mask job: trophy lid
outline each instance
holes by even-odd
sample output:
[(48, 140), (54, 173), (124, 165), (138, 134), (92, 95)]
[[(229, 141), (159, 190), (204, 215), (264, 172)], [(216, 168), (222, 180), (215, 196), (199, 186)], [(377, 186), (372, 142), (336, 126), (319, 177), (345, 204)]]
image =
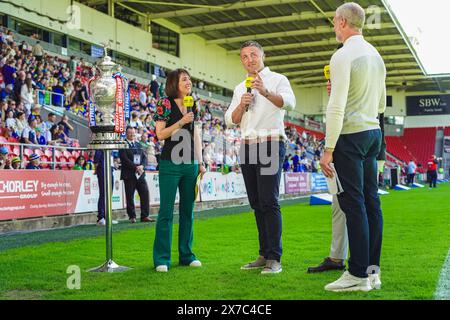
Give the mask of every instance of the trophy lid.
[(97, 66), (102, 70), (110, 70), (117, 65), (113, 62), (111, 58), (111, 57), (108, 56), (107, 51), (107, 44), (102, 43), (102, 44), (104, 51), (104, 55), (101, 61), (97, 63)]

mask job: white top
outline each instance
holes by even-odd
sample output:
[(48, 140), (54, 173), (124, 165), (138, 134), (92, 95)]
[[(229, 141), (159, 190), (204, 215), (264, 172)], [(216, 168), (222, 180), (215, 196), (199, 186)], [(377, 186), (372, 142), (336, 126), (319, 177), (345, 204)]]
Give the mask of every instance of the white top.
[(375, 48), (364, 39), (362, 35), (357, 35), (351, 37), (345, 41), (344, 46), (333, 55), (330, 62), (331, 92), (326, 114), (326, 148), (334, 148), (338, 140), (340, 134), (350, 134), (380, 128), (377, 114), (384, 113), (386, 106), (386, 70), (383, 59)]
[[(273, 72), (266, 66), (259, 74), (264, 84), (268, 91), (282, 96), (283, 100), (283, 108), (279, 108), (261, 94), (256, 90), (251, 90), (255, 97), (252, 104), (249, 107), (248, 112), (244, 112), (240, 125), (242, 138), (248, 138), (253, 139), (259, 137), (275, 136), (279, 135), (286, 139), (284, 128), (284, 117), (286, 110), (291, 111), (295, 109), (296, 99), (288, 79), (283, 75)], [(226, 125), (230, 127), (237, 125), (232, 122), (232, 113), (240, 103), (242, 95), (248, 91), (245, 85), (245, 80), (235, 87), (232, 101), (225, 115)]]

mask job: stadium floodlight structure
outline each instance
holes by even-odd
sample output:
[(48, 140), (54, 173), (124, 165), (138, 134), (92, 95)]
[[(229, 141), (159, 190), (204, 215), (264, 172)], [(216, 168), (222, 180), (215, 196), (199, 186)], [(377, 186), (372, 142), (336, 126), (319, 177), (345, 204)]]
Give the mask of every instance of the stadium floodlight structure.
[(96, 76), (89, 81), (89, 95), (90, 99), (89, 112), (89, 124), (92, 135), (91, 140), (88, 146), (88, 150), (99, 150), (103, 151), (103, 164), (105, 204), (106, 234), (106, 262), (102, 265), (88, 271), (93, 272), (121, 272), (131, 268), (117, 265), (113, 260), (112, 239), (112, 171), (111, 164), (112, 150), (126, 149), (127, 145), (122, 136), (125, 131), (125, 122), (128, 117), (129, 111), (129, 99), (128, 82), (125, 77), (121, 74), (121, 68), (111, 60), (107, 53), (106, 45), (104, 45), (104, 56), (97, 66)]

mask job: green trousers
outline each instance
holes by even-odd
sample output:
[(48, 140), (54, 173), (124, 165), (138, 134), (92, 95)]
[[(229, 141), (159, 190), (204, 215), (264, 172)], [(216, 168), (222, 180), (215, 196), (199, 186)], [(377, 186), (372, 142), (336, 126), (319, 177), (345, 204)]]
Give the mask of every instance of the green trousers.
[(160, 265), (167, 265), (170, 269), (171, 263), (171, 250), (174, 207), (177, 189), (179, 189), (180, 196), (179, 211), (179, 235), (178, 239), (179, 261), (180, 265), (188, 265), (197, 258), (192, 251), (194, 210), (195, 198), (195, 186), (198, 173), (198, 164), (175, 164), (171, 161), (167, 160), (161, 160), (159, 166), (160, 209), (158, 214), (153, 252), (154, 265), (156, 267)]

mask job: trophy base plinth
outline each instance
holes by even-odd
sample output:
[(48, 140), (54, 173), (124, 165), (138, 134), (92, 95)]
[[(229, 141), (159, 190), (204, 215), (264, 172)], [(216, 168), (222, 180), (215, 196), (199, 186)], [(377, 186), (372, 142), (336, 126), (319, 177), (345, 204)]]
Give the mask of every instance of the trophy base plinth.
[(122, 140), (119, 133), (111, 132), (92, 132), (92, 141), (88, 144), (87, 149), (94, 150), (108, 150), (127, 149), (128, 147), (126, 142)]
[(87, 271), (90, 272), (106, 272), (110, 273), (117, 272), (121, 272), (126, 271), (131, 269), (132, 268), (117, 265), (114, 261), (110, 260), (108, 261), (107, 261), (102, 265), (96, 268), (94, 268)]

